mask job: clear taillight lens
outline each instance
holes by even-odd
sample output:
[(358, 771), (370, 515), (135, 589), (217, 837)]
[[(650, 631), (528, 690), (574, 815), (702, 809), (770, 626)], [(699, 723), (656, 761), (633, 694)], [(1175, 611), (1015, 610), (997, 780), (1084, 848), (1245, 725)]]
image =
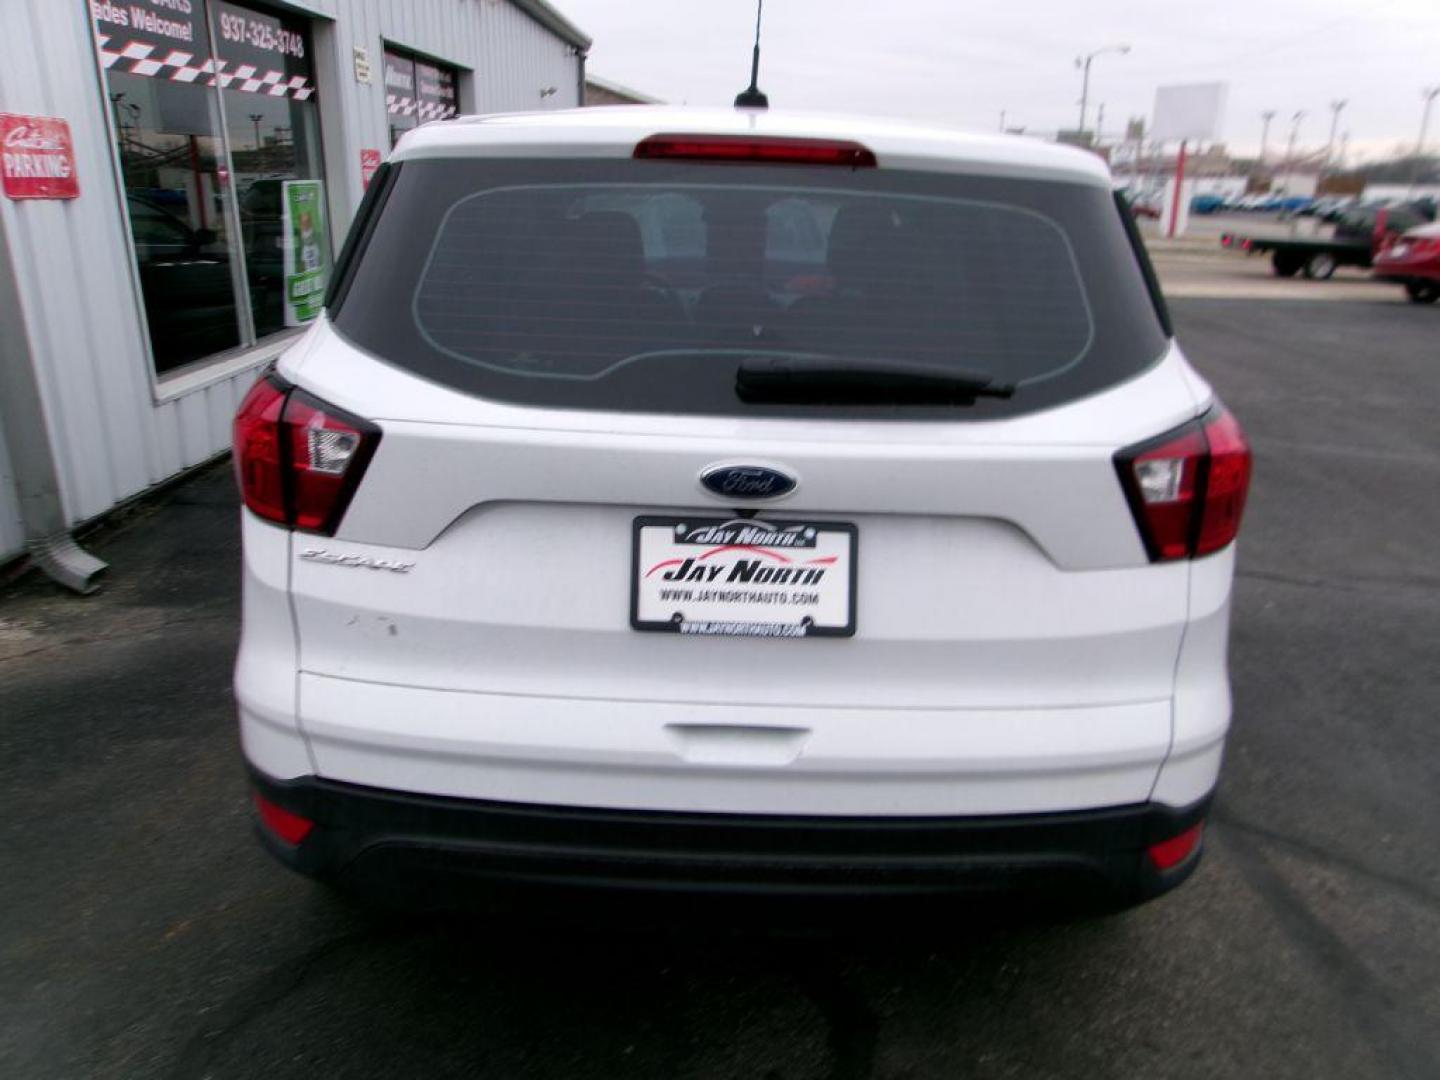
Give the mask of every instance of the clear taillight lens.
[(1236, 419), (1219, 405), (1204, 417), (1158, 438), (1126, 449), (1116, 455), (1117, 470), (1152, 562), (1203, 556), (1219, 550), (1233, 541), (1237, 535), (1250, 482), (1252, 452)]
[(303, 531), (332, 536), (380, 439), (379, 428), (282, 381), (272, 372), (261, 377), (241, 405), (234, 424), (234, 449), (236, 474), (246, 506), (261, 517)]

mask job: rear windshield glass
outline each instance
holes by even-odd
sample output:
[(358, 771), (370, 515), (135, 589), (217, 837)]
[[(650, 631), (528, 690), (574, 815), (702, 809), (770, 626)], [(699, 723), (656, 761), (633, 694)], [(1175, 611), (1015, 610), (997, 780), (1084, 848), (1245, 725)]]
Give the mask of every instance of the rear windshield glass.
[[(341, 306), (330, 312), (340, 332), (380, 358), (443, 384), (499, 400), (556, 407), (713, 414), (999, 416), (1046, 407), (1101, 389), (1145, 369), (1164, 351), (1164, 336), (1109, 190), (1070, 184), (883, 170), (638, 161), (524, 160), (409, 161), (400, 166)], [(971, 405), (746, 403), (735, 392), (736, 367), (747, 360), (789, 357), (878, 365), (917, 365), (985, 375), (1016, 387), (1011, 399), (982, 398)]]

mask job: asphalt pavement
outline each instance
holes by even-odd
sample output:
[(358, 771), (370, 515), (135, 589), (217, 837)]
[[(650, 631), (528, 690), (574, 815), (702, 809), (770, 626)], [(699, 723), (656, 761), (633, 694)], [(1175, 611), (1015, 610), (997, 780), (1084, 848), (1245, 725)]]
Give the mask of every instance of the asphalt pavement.
[(0, 1077), (13, 1078), (555, 1077), (724, 1078), (1134, 1077), (1415, 1078), (1440, 1076), (1440, 558), (1440, 309), (1404, 305), (1389, 288), (1330, 302), (1177, 297), (1173, 306), (1182, 345), (1248, 427), (1258, 459), (1241, 551), (1232, 648), (1237, 717), (1204, 865), (1182, 890), (1125, 916), (1066, 923), (999, 922), (959, 906), (915, 920), (888, 911), (842, 930), (727, 925), (724, 912), (648, 911), (638, 924), (587, 908), (505, 907), (460, 918), (387, 918), (365, 913), (271, 863), (252, 840), (228, 687), (238, 619), (236, 500), (221, 466), (115, 520), (87, 541), (112, 567), (103, 593), (81, 600), (29, 575), (0, 589)]

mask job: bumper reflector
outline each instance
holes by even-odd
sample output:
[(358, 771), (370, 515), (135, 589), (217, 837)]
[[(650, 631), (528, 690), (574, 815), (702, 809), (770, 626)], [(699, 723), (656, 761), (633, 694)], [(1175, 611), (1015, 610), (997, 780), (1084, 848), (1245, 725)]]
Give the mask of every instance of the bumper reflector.
[(268, 831), (286, 843), (296, 846), (305, 839), (314, 827), (314, 822), (279, 806), (270, 801), (258, 793), (254, 793), (254, 802), (262, 823)]
[(1147, 850), (1152, 863), (1158, 870), (1165, 871), (1173, 868), (1186, 860), (1197, 848), (1201, 839), (1203, 830), (1203, 822), (1200, 822), (1174, 837), (1151, 846)]

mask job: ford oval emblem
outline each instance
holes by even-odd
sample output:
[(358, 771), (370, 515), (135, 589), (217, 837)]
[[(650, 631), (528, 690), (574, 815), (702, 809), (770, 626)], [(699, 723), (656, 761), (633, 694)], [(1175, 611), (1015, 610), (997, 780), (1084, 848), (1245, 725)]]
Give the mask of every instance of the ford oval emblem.
[(716, 465), (707, 468), (701, 473), (700, 480), (703, 486), (716, 495), (740, 501), (777, 498), (795, 489), (797, 482), (795, 478), (781, 471), (763, 466), (741, 465)]

